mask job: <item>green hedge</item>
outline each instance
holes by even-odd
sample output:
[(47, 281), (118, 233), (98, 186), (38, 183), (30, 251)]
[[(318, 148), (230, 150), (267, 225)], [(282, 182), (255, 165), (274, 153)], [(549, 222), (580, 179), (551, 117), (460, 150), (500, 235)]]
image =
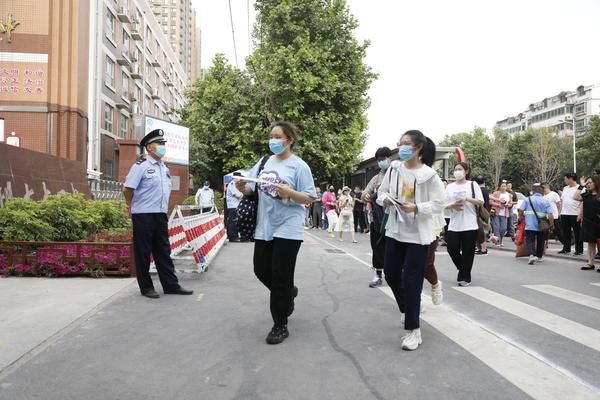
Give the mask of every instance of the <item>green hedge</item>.
[(121, 201), (99, 201), (87, 200), (80, 194), (69, 194), (65, 193), (49, 197), (47, 200), (39, 201), (17, 198), (9, 199), (4, 208), (0, 208), (0, 240), (23, 241), (75, 241), (82, 240), (90, 234), (117, 228), (130, 228), (130, 221), (125, 203)]

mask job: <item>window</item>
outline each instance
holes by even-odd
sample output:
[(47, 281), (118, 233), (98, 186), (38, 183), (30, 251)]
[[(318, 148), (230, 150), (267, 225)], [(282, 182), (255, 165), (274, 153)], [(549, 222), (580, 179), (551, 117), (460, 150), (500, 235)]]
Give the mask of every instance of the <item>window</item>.
[(104, 178), (113, 178), (113, 161), (111, 160), (104, 160), (104, 170), (103, 175), (104, 173)]
[(113, 107), (108, 104), (105, 103), (104, 118), (104, 129), (112, 133), (113, 131)]
[(586, 103), (580, 103), (576, 105), (575, 104), (575, 108), (574, 112), (577, 114), (584, 113), (586, 112)]
[(128, 117), (122, 114), (120, 116), (120, 137), (125, 138), (127, 137), (128, 129)]
[(114, 41), (115, 39), (115, 25), (116, 21), (115, 17), (110, 10), (107, 9), (106, 28), (106, 37)]
[(122, 97), (129, 99), (129, 77), (124, 73), (126, 72), (122, 72)]
[(130, 39), (128, 34), (124, 29), (123, 32), (123, 50), (127, 53), (125, 54), (129, 55), (130, 41)]
[(114, 74), (115, 64), (113, 60), (109, 57), (107, 55), (106, 60), (106, 61), (105, 84), (112, 88), (114, 88)]
[(586, 119), (584, 118), (585, 119), (578, 120), (575, 122), (575, 126), (577, 130), (581, 130), (586, 127)]

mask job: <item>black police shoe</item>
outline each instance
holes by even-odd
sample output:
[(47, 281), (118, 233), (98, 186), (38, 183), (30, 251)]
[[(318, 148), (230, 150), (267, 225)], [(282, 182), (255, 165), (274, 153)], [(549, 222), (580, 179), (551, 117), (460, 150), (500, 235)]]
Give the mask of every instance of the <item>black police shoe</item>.
[(154, 290), (155, 289), (151, 289), (141, 294), (143, 295), (143, 296), (154, 299), (160, 298), (160, 297), (159, 293)]
[(184, 287), (179, 286), (179, 287), (171, 289), (164, 289), (164, 293), (167, 294), (190, 295), (193, 294), (193, 290), (189, 290), (182, 288)]
[(289, 336), (289, 332), (286, 325), (275, 325), (269, 333), (266, 339), (267, 343), (272, 345), (281, 343)]

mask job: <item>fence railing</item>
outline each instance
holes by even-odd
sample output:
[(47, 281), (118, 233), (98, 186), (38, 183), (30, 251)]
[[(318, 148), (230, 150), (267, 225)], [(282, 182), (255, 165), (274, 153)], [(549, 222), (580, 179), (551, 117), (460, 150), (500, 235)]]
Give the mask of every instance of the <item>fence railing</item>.
[(93, 200), (122, 200), (124, 199), (122, 191), (123, 187), (123, 184), (117, 181), (105, 180), (89, 179), (89, 185)]

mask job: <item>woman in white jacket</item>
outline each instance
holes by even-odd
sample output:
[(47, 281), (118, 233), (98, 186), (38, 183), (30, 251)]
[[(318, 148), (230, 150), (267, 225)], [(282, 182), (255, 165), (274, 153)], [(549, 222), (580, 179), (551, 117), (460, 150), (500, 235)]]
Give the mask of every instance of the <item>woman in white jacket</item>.
[(408, 333), (403, 339), (402, 348), (406, 350), (415, 350), (422, 342), (419, 322), (420, 310), (420, 300), (429, 245), (436, 239), (436, 231), (439, 227), (437, 219), (445, 205), (445, 191), (441, 180), (435, 171), (426, 165), (434, 162), (428, 158), (435, 158), (435, 144), (418, 130), (410, 130), (403, 134), (398, 144), (400, 161), (395, 161), (388, 170), (378, 191), (377, 203), (387, 208), (389, 215), (386, 227), (386, 245), (384, 261), (384, 268), (386, 281), (392, 290), (404, 320), (404, 325)]

